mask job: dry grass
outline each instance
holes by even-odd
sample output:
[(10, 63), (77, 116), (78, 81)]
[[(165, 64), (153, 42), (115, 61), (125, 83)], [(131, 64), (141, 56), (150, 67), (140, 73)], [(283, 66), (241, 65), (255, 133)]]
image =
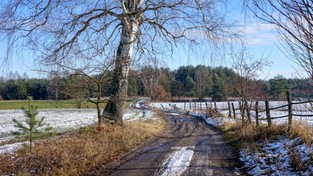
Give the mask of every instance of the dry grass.
[(122, 126), (112, 125), (104, 125), (100, 127), (91, 127), (82, 129), (77, 133), (39, 142), (35, 145), (33, 154), (29, 153), (26, 147), (21, 149), (17, 153), (0, 156), (0, 175), (83, 175), (97, 167), (103, 166), (117, 159), (122, 154), (127, 152), (141, 143), (146, 139), (158, 134), (163, 131), (164, 121), (149, 120), (147, 121), (131, 122)]
[(313, 140), (313, 127), (308, 122), (304, 121), (301, 121), (297, 120), (299, 121), (294, 121), (292, 126), (291, 128), (290, 137), (294, 138), (296, 137), (300, 137), (303, 141), (305, 143), (309, 146), (312, 146)]
[(226, 138), (232, 143), (239, 147), (255, 147), (255, 141), (262, 141), (276, 138), (280, 136), (288, 136), (292, 138), (300, 137), (308, 146), (312, 146), (313, 142), (313, 129), (311, 125), (304, 121), (294, 121), (291, 129), (290, 133), (287, 133), (287, 124), (274, 124), (270, 127), (264, 124), (257, 127), (247, 124), (243, 126), (240, 122), (234, 123), (229, 122), (225, 124), (222, 128), (225, 132)]
[(286, 135), (286, 126), (284, 125), (275, 125), (275, 124), (270, 127), (266, 125), (261, 125), (258, 127), (256, 127), (252, 125), (247, 124), (243, 125), (241, 123), (237, 122), (238, 123), (232, 123), (230, 122), (225, 124), (222, 128), (225, 132), (225, 135), (228, 141), (236, 146), (241, 148), (242, 147), (255, 148), (256, 146), (255, 142), (257, 141), (261, 141), (278, 138), (277, 137), (282, 135)]
[(216, 110), (212, 108), (207, 108), (205, 112), (207, 116), (212, 117), (222, 117), (225, 116)]

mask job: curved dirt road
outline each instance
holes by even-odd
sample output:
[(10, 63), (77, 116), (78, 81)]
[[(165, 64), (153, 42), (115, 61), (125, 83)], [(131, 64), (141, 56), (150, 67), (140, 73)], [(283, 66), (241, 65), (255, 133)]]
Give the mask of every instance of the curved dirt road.
[(219, 131), (208, 125), (201, 119), (185, 115), (171, 114), (166, 114), (166, 119), (170, 124), (167, 132), (158, 137), (151, 143), (147, 146), (134, 152), (123, 158), (119, 165), (112, 169), (102, 172), (103, 175), (110, 175), (119, 176), (123, 175), (132, 176), (169, 175), (209, 175), (235, 175), (234, 169), (236, 162), (233, 149), (225, 143)]

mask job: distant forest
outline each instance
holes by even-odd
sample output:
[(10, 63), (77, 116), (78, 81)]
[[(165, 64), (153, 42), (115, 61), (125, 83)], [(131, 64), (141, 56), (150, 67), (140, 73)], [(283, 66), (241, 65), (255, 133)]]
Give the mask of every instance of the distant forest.
[[(175, 99), (190, 97), (201, 99), (207, 97), (211, 97), (213, 101), (222, 101), (228, 98), (235, 98), (240, 96), (240, 77), (236, 72), (229, 68), (225, 67), (212, 67), (199, 65), (195, 67), (190, 66), (182, 66), (175, 70), (171, 70), (168, 68), (162, 68), (144, 67), (139, 70), (131, 70), (129, 79), (128, 94), (130, 97), (137, 96), (147, 96), (152, 98), (152, 100), (170, 100), (175, 97)], [(27, 73), (22, 76), (17, 73), (12, 73), (6, 78), (0, 76), (0, 98), (4, 100), (22, 100), (27, 98), (27, 96), (31, 96), (36, 100), (54, 100), (77, 99), (84, 99), (97, 96), (97, 86), (87, 77), (78, 74), (74, 74), (63, 76), (57, 74), (53, 74), (44, 79), (32, 78), (28, 78)], [(276, 75), (273, 79), (265, 80), (252, 79), (248, 81), (247, 97), (251, 99), (271, 99), (276, 100), (281, 99), (285, 99), (285, 91), (289, 90), (292, 94), (292, 98), (306, 98), (312, 96), (311, 84), (308, 79), (287, 79), (280, 75)], [(110, 83), (111, 79), (110, 73), (108, 73), (108, 77), (105, 82), (101, 83), (101, 97), (110, 96), (111, 92), (113, 88)], [(97, 77), (97, 74), (92, 77)]]

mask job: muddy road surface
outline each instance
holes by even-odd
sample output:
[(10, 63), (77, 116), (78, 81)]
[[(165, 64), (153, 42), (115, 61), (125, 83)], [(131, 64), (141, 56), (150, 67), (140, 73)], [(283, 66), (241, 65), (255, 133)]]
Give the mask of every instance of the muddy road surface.
[(169, 124), (168, 129), (161, 136), (157, 137), (154, 141), (142, 148), (124, 157), (115, 168), (107, 169), (101, 173), (104, 175), (123, 176), (148, 176), (152, 175), (156, 176), (160, 175), (164, 176), (187, 175), (211, 176), (231, 175), (235, 175), (235, 167), (237, 163), (235, 159), (235, 152), (222, 138), (221, 132), (206, 124), (202, 119), (186, 115), (173, 114), (166, 114), (166, 119)]

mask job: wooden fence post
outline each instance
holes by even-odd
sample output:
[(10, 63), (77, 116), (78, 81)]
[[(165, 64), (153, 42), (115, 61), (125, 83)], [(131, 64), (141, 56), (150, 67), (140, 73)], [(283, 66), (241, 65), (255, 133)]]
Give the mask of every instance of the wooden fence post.
[(207, 101), (205, 101), (206, 107), (206, 109), (208, 109), (208, 105)]
[(258, 112), (258, 101), (256, 101), (255, 104), (255, 113), (256, 123), (256, 127), (260, 126), (259, 125), (259, 121)]
[(197, 104), (196, 103), (198, 102), (194, 101), (194, 110), (198, 109), (197, 108)]
[(290, 96), (290, 92), (288, 91), (286, 91), (286, 95), (288, 104), (288, 124), (287, 131), (290, 132), (292, 124), (292, 102)]
[(272, 124), (271, 117), (270, 116), (269, 103), (267, 99), (265, 102), (266, 111), (266, 115), (268, 123), (268, 126), (271, 126)]
[(186, 101), (184, 101), (184, 110), (186, 110)]
[(202, 109), (202, 100), (200, 100), (200, 112)]
[(234, 103), (232, 103), (233, 115), (236, 120), (236, 114), (235, 110)]
[(231, 108), (229, 100), (228, 102), (228, 109), (229, 113), (228, 116), (230, 119), (231, 115)]
[(191, 110), (191, 100), (189, 100), (189, 110)]

